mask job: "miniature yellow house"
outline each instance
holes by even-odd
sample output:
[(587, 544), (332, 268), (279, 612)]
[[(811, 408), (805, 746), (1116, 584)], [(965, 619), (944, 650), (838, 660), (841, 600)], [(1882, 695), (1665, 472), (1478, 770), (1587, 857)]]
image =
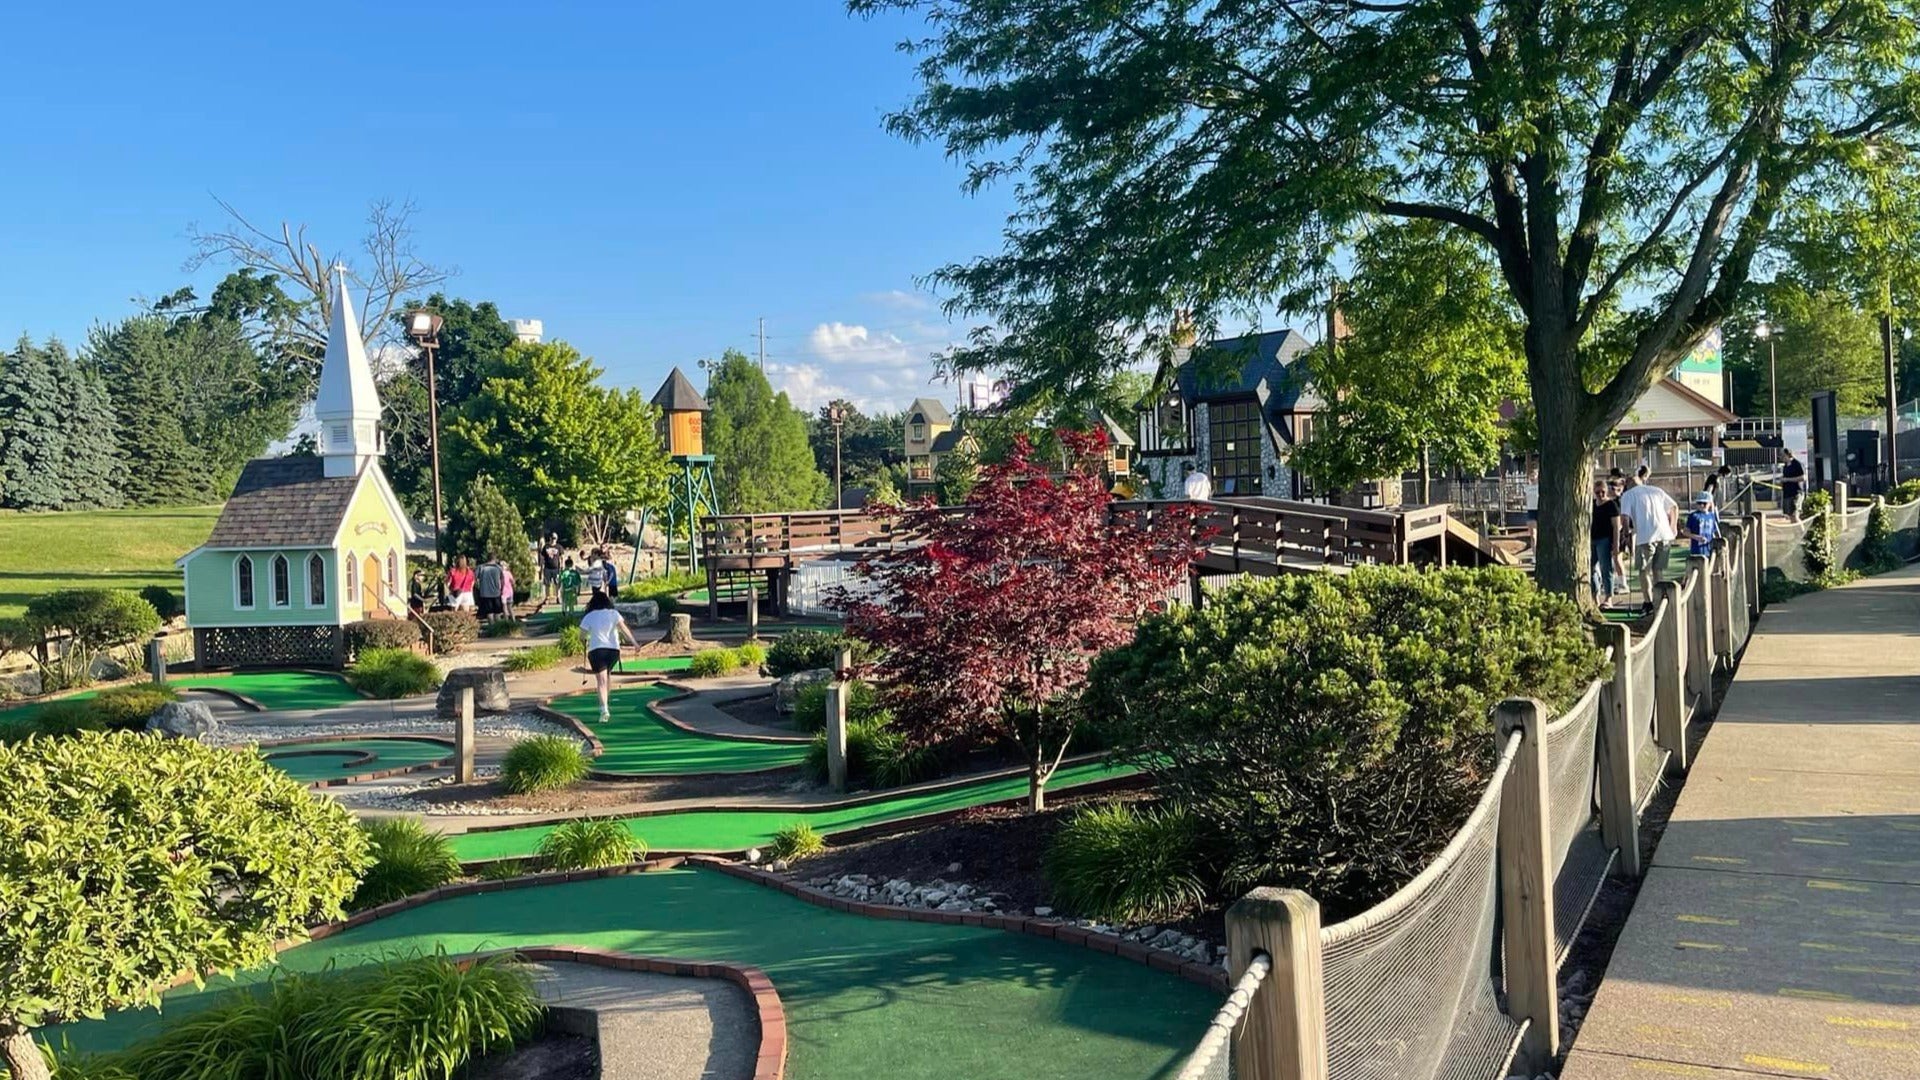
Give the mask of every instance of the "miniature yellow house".
[(336, 266), (329, 335), (314, 409), (320, 428), (320, 455), (254, 459), (244, 468), (208, 540), (176, 562), (183, 572), (187, 621), (194, 634), (197, 662), (201, 667), (340, 665), (345, 657), (344, 626), (363, 619), (406, 618), (405, 555), (414, 531), (378, 462), (384, 451), (378, 394), (342, 269)]

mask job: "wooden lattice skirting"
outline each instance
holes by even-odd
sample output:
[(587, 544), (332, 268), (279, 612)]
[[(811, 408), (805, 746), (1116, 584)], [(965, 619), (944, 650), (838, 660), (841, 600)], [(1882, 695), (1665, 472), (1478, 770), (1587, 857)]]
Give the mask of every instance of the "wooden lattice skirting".
[(344, 640), (341, 627), (328, 625), (307, 626), (198, 627), (194, 629), (196, 662), (202, 668), (308, 666), (338, 667), (342, 665)]

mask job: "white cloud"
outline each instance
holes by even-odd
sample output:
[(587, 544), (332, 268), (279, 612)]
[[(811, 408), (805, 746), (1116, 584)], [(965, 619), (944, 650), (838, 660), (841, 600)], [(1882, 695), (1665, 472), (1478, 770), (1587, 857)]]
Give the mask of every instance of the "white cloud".
[(935, 309), (934, 297), (924, 293), (899, 289), (892, 289), (879, 292), (863, 294), (860, 299), (876, 306), (899, 312), (929, 312)]
[(806, 361), (768, 363), (768, 373), (777, 389), (786, 391), (796, 406), (810, 411), (835, 398), (845, 398), (866, 412), (897, 410), (919, 395), (947, 396), (948, 388), (931, 385), (934, 368), (931, 356), (951, 344), (950, 328), (918, 324), (906, 328), (906, 335), (889, 329), (871, 329), (865, 325), (835, 321), (819, 323), (808, 336)]

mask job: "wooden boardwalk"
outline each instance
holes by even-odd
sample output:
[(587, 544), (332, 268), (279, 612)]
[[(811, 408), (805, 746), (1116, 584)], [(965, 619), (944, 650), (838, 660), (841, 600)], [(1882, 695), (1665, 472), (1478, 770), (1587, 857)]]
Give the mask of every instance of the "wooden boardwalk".
[(1678, 1075), (1727, 1080), (1773, 1077), (1898, 1080), (1920, 1076), (1920, 565), (1770, 607), (1758, 625), (1712, 729), (1693, 766), (1625, 929), (1561, 1080), (1619, 1080)]

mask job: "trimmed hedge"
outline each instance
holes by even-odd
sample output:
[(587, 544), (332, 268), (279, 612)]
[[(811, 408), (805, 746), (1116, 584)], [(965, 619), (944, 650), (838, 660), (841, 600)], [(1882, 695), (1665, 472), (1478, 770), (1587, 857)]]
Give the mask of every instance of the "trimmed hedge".
[(432, 631), (432, 649), (436, 655), (447, 655), (478, 639), (481, 625), (473, 614), (463, 611), (439, 611), (426, 613), (421, 617)]
[(173, 687), (161, 684), (133, 684), (111, 688), (89, 697), (56, 700), (22, 713), (22, 719), (12, 719), (0, 713), (0, 742), (20, 740), (34, 735), (58, 737), (85, 731), (141, 730), (150, 716), (164, 704), (179, 700), (179, 693)]
[(357, 656), (363, 651), (377, 649), (410, 649), (421, 641), (420, 626), (411, 620), (387, 619), (365, 619), (348, 624), (344, 629), (346, 647), (350, 656)]
[(841, 633), (814, 629), (801, 629), (788, 632), (779, 637), (767, 651), (766, 668), (769, 675), (781, 677), (801, 671), (833, 667), (838, 648), (850, 646), (856, 666), (866, 661), (872, 655), (872, 647), (867, 643)]

